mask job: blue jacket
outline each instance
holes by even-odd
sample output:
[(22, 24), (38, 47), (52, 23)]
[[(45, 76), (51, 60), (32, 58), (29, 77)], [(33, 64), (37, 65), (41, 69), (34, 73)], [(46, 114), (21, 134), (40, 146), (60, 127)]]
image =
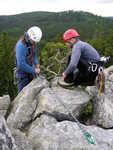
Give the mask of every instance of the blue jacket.
[(100, 57), (98, 53), (95, 48), (94, 48), (89, 44), (78, 39), (73, 46), (72, 51), (71, 59), (69, 64), (67, 68), (64, 73), (65, 73), (66, 76), (72, 72), (76, 69), (79, 62), (80, 58), (86, 60), (88, 62), (94, 61), (98, 62), (100, 59)]
[[(21, 38), (17, 43), (15, 48), (15, 52), (16, 66), (18, 69), (18, 70), (22, 71), (26, 73), (30, 73), (34, 75), (35, 73), (35, 69), (34, 65), (36, 65), (38, 63), (37, 58), (36, 49), (37, 51), (37, 46), (36, 45), (34, 46), (33, 55), (33, 61), (31, 65), (30, 65), (28, 61), (27, 56), (29, 52), (28, 51), (27, 45), (24, 45), (21, 40)], [(32, 51), (32, 45), (30, 48), (30, 51)]]

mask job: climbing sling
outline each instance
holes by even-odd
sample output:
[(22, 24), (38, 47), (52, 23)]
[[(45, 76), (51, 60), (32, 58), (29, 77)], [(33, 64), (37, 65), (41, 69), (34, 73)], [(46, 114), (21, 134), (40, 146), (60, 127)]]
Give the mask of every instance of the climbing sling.
[(101, 62), (101, 65), (98, 69), (98, 74), (96, 78), (96, 83), (98, 90), (98, 96), (100, 96), (103, 91), (104, 93), (105, 89), (105, 80), (104, 69), (104, 65), (111, 60), (111, 56), (107, 56), (109, 57), (101, 57), (100, 64)]
[(98, 90), (98, 96), (100, 96), (103, 91), (104, 93), (105, 89), (105, 77), (103, 69), (103, 67), (100, 67), (98, 70), (98, 74), (96, 78), (96, 83)]

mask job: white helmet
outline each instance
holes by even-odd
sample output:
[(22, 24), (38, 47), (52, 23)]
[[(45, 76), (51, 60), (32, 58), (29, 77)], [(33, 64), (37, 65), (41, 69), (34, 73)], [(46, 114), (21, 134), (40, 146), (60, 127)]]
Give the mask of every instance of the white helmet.
[(42, 32), (40, 28), (36, 26), (32, 26), (34, 27), (29, 28), (27, 32), (28, 35), (30, 39), (31, 39), (36, 43), (40, 41), (42, 37)]

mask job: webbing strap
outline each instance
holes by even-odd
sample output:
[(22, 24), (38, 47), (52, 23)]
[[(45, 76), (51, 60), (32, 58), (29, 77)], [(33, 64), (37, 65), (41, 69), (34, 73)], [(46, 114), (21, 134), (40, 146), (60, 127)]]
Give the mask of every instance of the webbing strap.
[(103, 67), (100, 67), (98, 70), (98, 75), (96, 81), (96, 82), (98, 89), (98, 96), (100, 96), (103, 91), (104, 93), (105, 87), (105, 78), (103, 70)]

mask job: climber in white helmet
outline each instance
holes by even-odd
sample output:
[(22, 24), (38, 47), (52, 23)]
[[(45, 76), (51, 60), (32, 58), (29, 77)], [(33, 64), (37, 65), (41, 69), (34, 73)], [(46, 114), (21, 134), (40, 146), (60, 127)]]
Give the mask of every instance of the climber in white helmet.
[(16, 44), (15, 49), (15, 59), (16, 69), (17, 67), (16, 75), (18, 86), (18, 93), (29, 83), (31, 82), (35, 75), (40, 73), (40, 68), (37, 59), (37, 43), (40, 42), (40, 41), (42, 37), (42, 32), (40, 28), (36, 26), (34, 26), (30, 28), (24, 34), (18, 41)]
[(40, 28), (36, 26), (31, 27), (30, 29), (28, 29), (27, 33), (29, 37), (29, 39), (36, 43), (40, 41), (42, 37), (42, 32)]

